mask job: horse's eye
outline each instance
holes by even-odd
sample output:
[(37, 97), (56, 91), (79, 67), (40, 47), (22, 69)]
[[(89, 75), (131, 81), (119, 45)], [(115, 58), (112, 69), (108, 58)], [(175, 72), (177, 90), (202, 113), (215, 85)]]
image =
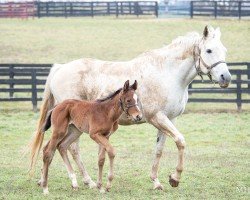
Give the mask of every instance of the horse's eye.
[(132, 100), (127, 100), (127, 103), (130, 103), (131, 101)]
[(212, 50), (211, 49), (207, 49), (206, 52), (208, 53), (212, 53)]

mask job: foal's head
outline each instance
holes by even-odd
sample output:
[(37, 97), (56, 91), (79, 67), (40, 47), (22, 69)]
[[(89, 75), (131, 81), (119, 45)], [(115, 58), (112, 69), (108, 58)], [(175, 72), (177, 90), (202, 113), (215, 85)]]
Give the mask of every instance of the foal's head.
[(121, 106), (123, 110), (127, 115), (132, 117), (134, 121), (140, 121), (142, 118), (142, 114), (140, 108), (139, 110), (137, 94), (136, 95), (135, 91), (137, 88), (137, 81), (135, 80), (134, 84), (130, 86), (129, 84), (129, 80), (127, 80), (124, 85), (122, 91), (120, 95), (120, 100)]

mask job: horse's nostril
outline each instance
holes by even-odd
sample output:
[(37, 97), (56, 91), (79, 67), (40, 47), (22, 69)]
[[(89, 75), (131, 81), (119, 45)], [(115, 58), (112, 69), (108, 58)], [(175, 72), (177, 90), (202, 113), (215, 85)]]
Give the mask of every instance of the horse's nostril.
[(221, 74), (221, 77), (224, 82), (225, 78), (223, 74)]

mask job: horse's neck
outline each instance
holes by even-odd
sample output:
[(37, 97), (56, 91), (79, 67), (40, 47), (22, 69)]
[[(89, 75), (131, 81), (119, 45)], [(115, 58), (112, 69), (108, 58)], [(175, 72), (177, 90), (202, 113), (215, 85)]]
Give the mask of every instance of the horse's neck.
[(163, 74), (165, 72), (167, 76), (173, 80), (172, 76), (174, 76), (176, 81), (175, 83), (179, 86), (185, 88), (193, 81), (197, 74), (197, 71), (195, 67), (194, 48), (197, 43), (198, 39), (193, 43), (191, 43), (183, 48), (180, 46), (175, 46), (172, 44), (166, 47), (164, 47), (160, 49), (155, 50), (154, 53), (158, 58), (161, 62), (155, 63), (159, 69), (160, 71), (161, 69)]

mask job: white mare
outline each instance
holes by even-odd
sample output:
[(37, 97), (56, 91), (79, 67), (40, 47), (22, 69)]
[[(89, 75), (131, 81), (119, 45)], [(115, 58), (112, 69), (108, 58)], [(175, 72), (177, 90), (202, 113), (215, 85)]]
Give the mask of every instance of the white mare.
[[(177, 129), (174, 124), (175, 119), (183, 113), (186, 104), (188, 100), (188, 86), (199, 73), (210, 75), (214, 81), (218, 82), (221, 87), (227, 87), (231, 79), (231, 75), (225, 62), (226, 53), (226, 49), (221, 42), (220, 38), (221, 34), (219, 28), (205, 27), (202, 37), (197, 33), (190, 33), (173, 40), (171, 44), (162, 48), (149, 51), (140, 55), (132, 60), (124, 62), (114, 62), (85, 58), (81, 59), (65, 64), (55, 64), (52, 68), (46, 83), (45, 92), (38, 129), (36, 133), (36, 137), (44, 137), (41, 129), (48, 111), (53, 108), (56, 104), (66, 99), (83, 99), (90, 100), (99, 98), (105, 96), (116, 89), (117, 85), (121, 85), (128, 79), (131, 81), (138, 80), (138, 88), (137, 92), (143, 116), (143, 121), (151, 124), (158, 129), (156, 149), (151, 172), (151, 177), (155, 189), (163, 189), (163, 187), (158, 179), (158, 174), (159, 163), (166, 138), (166, 136), (170, 136), (177, 145), (178, 153), (178, 161), (176, 169), (174, 173), (170, 175), (169, 180), (170, 184), (174, 187), (178, 186), (183, 168), (185, 141), (183, 135)], [(79, 148), (79, 141), (77, 140), (69, 149), (80, 170), (84, 178), (84, 183), (92, 187), (96, 185), (91, 179), (84, 167), (80, 157)], [(72, 167), (69, 163), (65, 163), (74, 187), (78, 187), (75, 174)], [(124, 115), (120, 120), (120, 124), (126, 125), (135, 123)], [(69, 131), (74, 132), (75, 128), (69, 127)], [(33, 168), (34, 163), (30, 164)], [(38, 155), (32, 155), (34, 158)]]

